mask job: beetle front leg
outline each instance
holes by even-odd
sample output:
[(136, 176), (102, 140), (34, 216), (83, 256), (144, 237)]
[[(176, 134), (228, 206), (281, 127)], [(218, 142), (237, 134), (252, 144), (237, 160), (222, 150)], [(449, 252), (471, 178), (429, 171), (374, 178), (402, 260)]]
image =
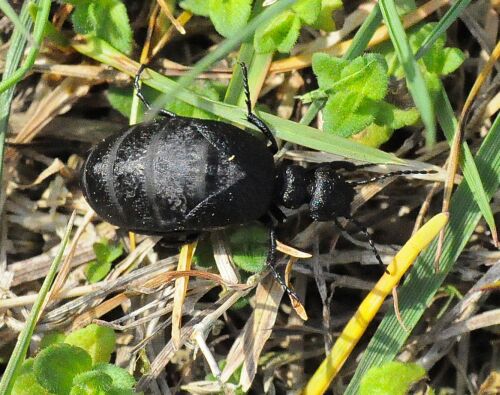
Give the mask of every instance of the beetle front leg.
[[(145, 69), (146, 65), (141, 63), (139, 68), (134, 78), (134, 88), (136, 92), (136, 96), (140, 99), (148, 111), (150, 111), (152, 107), (145, 97), (142, 90), (140, 83), (141, 76)], [(165, 117), (175, 117), (178, 116), (174, 113), (164, 109), (159, 109), (159, 114)]]
[(259, 118), (252, 112), (250, 93), (248, 81), (248, 72), (246, 64), (240, 61), (240, 65), (242, 69), (243, 77), (243, 82), (245, 94), (245, 100), (247, 108), (247, 120), (252, 124), (258, 128), (265, 136), (271, 144), (269, 148), (274, 155), (278, 150), (278, 146), (275, 138), (268, 126)]

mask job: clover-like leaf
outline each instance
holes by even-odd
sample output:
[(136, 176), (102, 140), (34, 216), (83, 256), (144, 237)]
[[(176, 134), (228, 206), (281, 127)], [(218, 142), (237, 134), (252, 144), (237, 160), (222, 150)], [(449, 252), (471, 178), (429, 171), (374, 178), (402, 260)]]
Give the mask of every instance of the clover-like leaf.
[(311, 25), (315, 23), (320, 15), (321, 9), (321, 0), (297, 0), (292, 7), (292, 9), (303, 22), (309, 25)]
[(363, 129), (373, 122), (377, 109), (373, 104), (367, 101), (361, 100), (359, 94), (355, 92), (344, 91), (333, 94), (328, 100), (324, 109), (324, 122), (323, 129), (328, 132), (344, 137), (349, 137)]
[(247, 23), (251, 13), (252, 0), (209, 0), (209, 16), (216, 30), (224, 37), (229, 37), (233, 35), (243, 28)]
[(72, 386), (73, 378), (77, 375), (91, 369), (92, 364), (92, 360), (89, 354), (81, 348), (76, 346), (64, 343), (58, 343), (50, 346), (40, 352), (35, 359), (33, 366), (33, 371), (37, 381), (44, 388), (50, 392), (57, 394), (64, 395), (69, 394)]
[(387, 394), (396, 395), (402, 395), (407, 394), (411, 386), (426, 377), (426, 372), (424, 368), (419, 365), (412, 363), (406, 363), (391, 361), (379, 367), (373, 367), (365, 374), (361, 381), (360, 388), (360, 395), (383, 395)]
[(77, 346), (83, 349), (91, 356), (92, 364), (94, 365), (103, 362), (109, 362), (111, 355), (115, 348), (116, 336), (112, 329), (94, 324), (91, 324), (86, 327), (70, 333), (65, 339), (65, 343)]
[(255, 50), (259, 53), (265, 53), (272, 52), (276, 50), (283, 53), (289, 52), (295, 44), (299, 35), (301, 24), (300, 19), (297, 14), (291, 11), (287, 11), (274, 18), (269, 24), (259, 27), (256, 31), (254, 37), (254, 44)]

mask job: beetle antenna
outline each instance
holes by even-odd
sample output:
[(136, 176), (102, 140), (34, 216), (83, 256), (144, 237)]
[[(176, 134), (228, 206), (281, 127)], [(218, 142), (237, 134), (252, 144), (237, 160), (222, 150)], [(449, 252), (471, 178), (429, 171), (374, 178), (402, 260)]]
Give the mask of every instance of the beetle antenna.
[(414, 175), (418, 174), (421, 175), (430, 174), (434, 174), (438, 172), (434, 170), (404, 170), (402, 171), (397, 171), (391, 172), (378, 176), (373, 177), (365, 180), (348, 180), (347, 182), (348, 184), (356, 186), (368, 184), (373, 182), (378, 181), (395, 176), (406, 175)]
[[(151, 111), (152, 107), (145, 97), (140, 83), (141, 76), (146, 68), (146, 64), (141, 63), (135, 76), (133, 85), (137, 96), (145, 106), (147, 111)], [(158, 113), (165, 117), (174, 117), (177, 115), (165, 109), (159, 109)]]
[(240, 66), (242, 70), (243, 78), (243, 84), (245, 96), (245, 101), (247, 108), (247, 121), (252, 124), (260, 130), (271, 144), (269, 148), (274, 155), (278, 150), (278, 146), (274, 136), (268, 126), (259, 118), (252, 112), (250, 92), (248, 80), (248, 70), (246, 64), (243, 62), (239, 62)]
[[(367, 228), (358, 221), (351, 216), (344, 216), (347, 220), (351, 222), (363, 233), (369, 244), (378, 262), (384, 269), (387, 272), (386, 266), (384, 264), (377, 249), (373, 240), (368, 232)], [(345, 232), (345, 228), (340, 223), (337, 217), (334, 217), (334, 221), (336, 226), (341, 230)]]
[(269, 230), (270, 240), (270, 246), (268, 254), (266, 261), (266, 264), (270, 270), (272, 274), (275, 279), (286, 293), (288, 294), (290, 298), (296, 300), (300, 302), (298, 295), (290, 288), (286, 284), (283, 279), (277, 271), (275, 266), (276, 260), (277, 247), (276, 234), (275, 228), (272, 225)]

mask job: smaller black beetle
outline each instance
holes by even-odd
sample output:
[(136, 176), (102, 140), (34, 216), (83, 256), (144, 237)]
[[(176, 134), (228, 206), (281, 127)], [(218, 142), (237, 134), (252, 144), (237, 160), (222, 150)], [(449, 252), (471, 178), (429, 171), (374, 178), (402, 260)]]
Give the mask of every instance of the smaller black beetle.
[[(430, 173), (425, 171), (402, 171), (390, 173), (364, 181), (349, 181), (338, 171), (342, 169), (349, 171), (358, 169), (353, 163), (342, 161), (323, 163), (311, 168), (294, 165), (276, 167), (272, 156), (277, 150), (276, 140), (265, 123), (252, 113), (246, 65), (242, 64), (247, 110), (247, 120), (258, 128), (270, 143), (269, 147), (260, 139), (230, 124), (218, 121), (181, 117), (165, 110), (160, 111), (162, 118), (134, 125), (120, 133), (104, 139), (91, 150), (85, 162), (81, 175), (82, 190), (87, 202), (105, 220), (124, 229), (141, 234), (163, 236), (168, 243), (179, 244), (194, 240), (203, 232), (219, 229), (256, 220), (263, 220), (270, 228), (270, 246), (267, 263), (279, 283), (292, 295), (274, 268), (276, 257), (275, 223), (285, 218), (278, 205), (293, 209), (308, 203), (311, 218), (316, 221), (334, 221), (341, 228), (337, 218), (344, 217), (357, 225), (369, 241), (378, 261), (383, 263), (366, 229), (351, 217), (351, 204), (355, 195), (354, 186), (397, 175)], [(141, 65), (134, 81), (137, 94), (148, 110), (151, 108), (140, 90), (139, 80), (145, 66)]]

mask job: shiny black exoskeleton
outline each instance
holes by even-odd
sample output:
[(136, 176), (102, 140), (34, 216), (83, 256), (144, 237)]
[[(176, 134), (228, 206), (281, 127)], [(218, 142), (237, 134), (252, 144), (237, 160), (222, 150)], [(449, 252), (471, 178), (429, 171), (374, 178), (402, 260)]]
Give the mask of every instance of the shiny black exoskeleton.
[[(268, 127), (251, 110), (246, 67), (242, 64), (248, 114), (247, 119), (261, 131), (270, 143), (269, 147), (260, 139), (230, 124), (218, 121), (181, 117), (163, 110), (160, 119), (135, 125), (119, 134), (110, 137), (97, 144), (90, 152), (82, 170), (82, 190), (90, 206), (105, 220), (124, 229), (142, 234), (163, 236), (169, 242), (178, 244), (198, 237), (200, 233), (260, 219), (269, 224), (271, 244), (267, 262), (280, 283), (284, 285), (273, 266), (276, 258), (276, 241), (273, 223), (285, 218), (278, 206), (295, 208), (308, 203), (311, 217), (316, 221), (334, 220), (339, 227), (338, 217), (344, 217), (356, 224), (367, 237), (377, 258), (381, 262), (375, 247), (365, 228), (351, 217), (351, 204), (355, 195), (354, 186), (394, 175), (424, 173), (417, 171), (397, 172), (359, 182), (346, 180), (339, 170), (353, 171), (357, 168), (353, 163), (340, 161), (320, 164), (308, 169), (295, 165), (276, 167), (273, 158), (278, 146)], [(142, 65), (134, 81), (139, 98), (150, 108), (139, 88), (139, 77), (144, 68)]]

